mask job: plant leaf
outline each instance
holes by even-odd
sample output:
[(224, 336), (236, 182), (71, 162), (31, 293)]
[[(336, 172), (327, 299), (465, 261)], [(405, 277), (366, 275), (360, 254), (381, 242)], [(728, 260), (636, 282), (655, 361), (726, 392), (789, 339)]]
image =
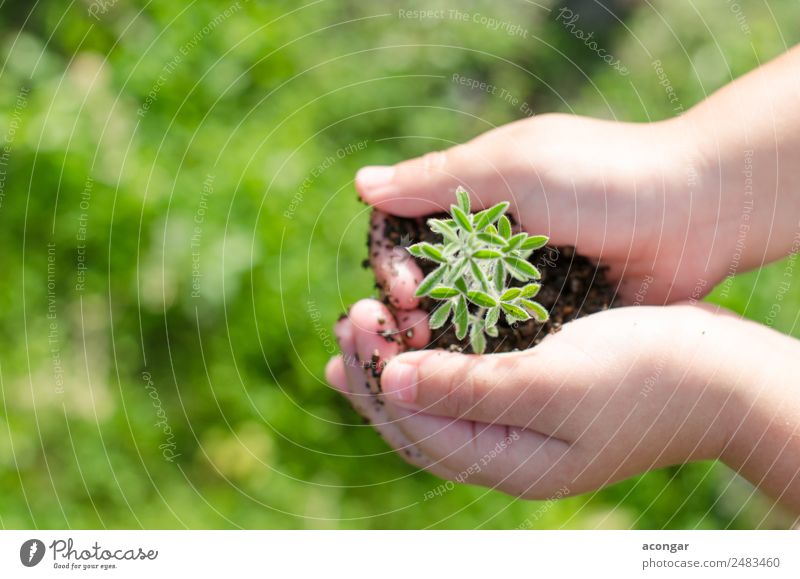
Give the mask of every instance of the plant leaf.
[(447, 240), (454, 243), (458, 243), (459, 239), (458, 238), (457, 231), (443, 220), (437, 219), (428, 219), (428, 225), (431, 230), (443, 236)]
[(471, 348), (474, 353), (479, 355), (484, 353), (486, 345), (486, 340), (483, 332), (478, 325), (475, 325), (470, 333), (470, 342)]
[(480, 284), (484, 292), (489, 293), (490, 290), (488, 281), (485, 274), (481, 268), (474, 261), (470, 261), (471, 270), (474, 277)]
[(423, 244), (420, 243), (409, 246), (406, 249), (412, 256), (423, 259), (427, 259), (427, 257), (422, 250), (421, 245)]
[(501, 306), (506, 315), (507, 319), (509, 323), (513, 323), (515, 321), (525, 321), (529, 319), (530, 315), (526, 311), (519, 307), (514, 305), (505, 303), (501, 303)]
[(526, 300), (524, 299), (519, 301), (525, 308), (527, 310), (532, 313), (535, 318), (540, 322), (546, 322), (549, 318), (549, 313), (542, 305), (537, 302), (530, 300)]
[(520, 296), (523, 291), (519, 288), (510, 288), (501, 295), (500, 299), (505, 302), (510, 301)]
[(476, 215), (475, 227), (480, 230), (493, 223), (503, 215), (509, 206), (509, 202), (501, 202), (480, 213), (480, 220)]
[(519, 248), (527, 238), (527, 234), (523, 233), (520, 233), (513, 236), (508, 240), (507, 245), (507, 249), (511, 250)]
[(509, 256), (504, 259), (504, 262), (513, 276), (521, 281), (526, 281), (530, 279), (540, 279), (541, 277), (540, 271), (527, 261), (519, 258)]
[(480, 240), (490, 244), (502, 247), (506, 247), (506, 240), (496, 234), (483, 231), (485, 232), (478, 233), (477, 236)]
[(459, 207), (455, 205), (451, 205), (451, 212), (455, 221), (461, 228), (470, 233), (474, 231), (473, 227), (467, 214)]
[(456, 332), (456, 336), (458, 339), (462, 339), (466, 336), (468, 329), (468, 311), (467, 302), (463, 295), (458, 298), (455, 312), (454, 321)]
[(473, 303), (481, 307), (491, 308), (497, 306), (497, 301), (493, 297), (486, 293), (476, 290), (466, 292), (467, 298)]
[(431, 260), (436, 261), (440, 263), (446, 263), (446, 259), (438, 248), (431, 244), (423, 242), (424, 243), (419, 243), (412, 247), (418, 248), (423, 254), (423, 256)]
[(427, 295), (444, 276), (447, 270), (445, 266), (441, 266), (426, 276), (420, 284), (415, 293), (416, 297), (421, 297)]
[(456, 195), (459, 205), (463, 212), (468, 214), (471, 208), (470, 204), (469, 195), (463, 187), (459, 186), (456, 190)]
[(450, 269), (447, 277), (445, 281), (449, 284), (455, 285), (457, 280), (460, 279), (467, 266), (469, 262), (468, 258), (462, 256), (455, 266)]
[(527, 250), (534, 250), (539, 249), (545, 246), (549, 242), (549, 237), (540, 235), (528, 237), (522, 244), (520, 249)]
[(456, 280), (454, 284), (457, 289), (461, 292), (465, 294), (468, 290), (467, 284), (463, 277), (461, 277)]
[(506, 239), (510, 238), (512, 233), (511, 229), (511, 225), (509, 220), (507, 216), (503, 215), (499, 220), (498, 224), (499, 234)]
[(502, 253), (498, 251), (489, 249), (480, 249), (482, 250), (475, 251), (472, 255), (473, 258), (482, 259), (495, 259), (503, 257)]
[(429, 321), (429, 327), (432, 329), (437, 329), (442, 327), (447, 321), (451, 312), (453, 305), (453, 301), (445, 301), (432, 314)]
[[(495, 307), (488, 310), (486, 315), (485, 322), (486, 329), (487, 333), (494, 329), (499, 319), (501, 309), (499, 307)], [(491, 335), (497, 335), (495, 334), (490, 334)]]
[(445, 299), (458, 296), (460, 293), (458, 289), (452, 287), (442, 286), (438, 286), (429, 292), (430, 297), (437, 299)]
[(494, 275), (493, 279), (495, 290), (499, 293), (504, 291), (505, 285), (505, 280), (506, 276), (504, 267), (502, 261), (498, 261), (495, 266)]
[(519, 296), (523, 298), (530, 298), (536, 296), (541, 288), (541, 284), (532, 283), (523, 287)]

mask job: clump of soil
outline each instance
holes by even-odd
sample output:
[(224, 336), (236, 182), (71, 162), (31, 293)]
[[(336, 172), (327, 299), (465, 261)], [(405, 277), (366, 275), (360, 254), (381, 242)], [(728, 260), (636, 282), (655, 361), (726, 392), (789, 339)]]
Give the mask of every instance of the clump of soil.
[[(550, 312), (550, 320), (542, 325), (533, 319), (508, 326), (502, 316), (498, 325), (499, 335), (495, 338), (487, 336), (486, 354), (528, 349), (536, 345), (549, 334), (559, 331), (562, 325), (574, 319), (614, 307), (615, 287), (607, 280), (605, 267), (595, 265), (587, 258), (576, 253), (572, 246), (548, 246), (531, 254), (530, 262), (542, 272), (542, 288), (535, 299)], [(374, 231), (370, 233), (382, 237), (382, 242), (404, 248), (421, 241), (436, 243), (440, 242), (439, 236), (431, 231), (423, 218), (404, 218), (387, 215), (383, 232)], [(428, 347), (470, 352), (468, 339), (460, 340), (456, 337), (452, 324), (447, 324), (442, 328), (434, 331)], [(439, 302), (425, 297), (419, 307), (430, 313)], [(436, 267), (435, 263), (425, 260), (416, 260), (426, 275)], [(395, 313), (395, 309), (379, 285), (384, 303)], [(409, 259), (415, 259), (408, 253)]]

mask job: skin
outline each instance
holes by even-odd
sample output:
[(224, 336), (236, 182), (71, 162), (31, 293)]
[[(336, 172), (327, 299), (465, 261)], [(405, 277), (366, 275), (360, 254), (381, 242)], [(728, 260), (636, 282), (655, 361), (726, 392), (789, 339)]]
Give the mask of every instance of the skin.
[[(491, 131), (463, 145), (389, 167), (369, 167), (361, 170), (355, 183), (363, 199), (380, 210), (402, 216), (420, 216), (447, 209), (457, 185), (466, 187), (478, 209), (506, 199), (522, 227), (533, 234), (548, 234), (555, 245), (574, 245), (580, 252), (610, 266), (623, 301), (640, 306), (615, 309), (573, 321), (533, 349), (518, 353), (477, 356), (437, 351), (403, 352), (423, 347), (429, 337), (425, 317), (412, 293), (422, 276), (414, 262), (380, 248), (380, 212), (374, 218), (372, 264), (400, 319), (375, 300), (359, 301), (336, 329), (344, 354), (328, 363), (327, 377), (407, 460), (440, 476), (495, 488), (520, 497), (539, 499), (594, 490), (647, 470), (694, 460), (720, 459), (795, 512), (800, 512), (800, 348), (796, 340), (697, 300), (732, 272), (755, 268), (800, 248), (800, 52), (797, 48), (721, 90), (680, 118), (649, 124), (617, 123), (564, 115), (537, 116)], [(486, 465), (480, 461), (501, 441), (512, 441)], [(465, 480), (459, 475), (477, 463), (484, 465)], [(352, 360), (377, 361), (366, 372)], [(402, 339), (386, 341), (387, 328)]]

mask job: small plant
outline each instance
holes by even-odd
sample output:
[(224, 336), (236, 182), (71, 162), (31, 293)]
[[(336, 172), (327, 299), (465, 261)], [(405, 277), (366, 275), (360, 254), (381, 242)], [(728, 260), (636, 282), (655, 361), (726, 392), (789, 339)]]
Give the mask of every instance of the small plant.
[[(438, 263), (439, 267), (424, 278), (415, 294), (419, 297), (426, 296), (443, 301), (431, 314), (429, 324), (433, 330), (442, 327), (452, 315), (457, 338), (464, 339), (468, 333), (472, 352), (482, 354), (486, 346), (486, 335), (498, 337), (497, 323), (502, 312), (509, 325), (534, 318), (543, 323), (549, 319), (548, 311), (533, 299), (540, 289), (541, 284), (528, 282), (542, 278), (540, 272), (527, 259), (533, 251), (543, 247), (550, 239), (545, 236), (529, 236), (525, 233), (512, 234), (511, 223), (505, 214), (510, 204), (505, 202), (471, 215), (469, 196), (463, 188), (456, 190), (457, 204), (451, 205), (451, 219), (428, 219), (428, 225), (432, 231), (442, 236), (442, 244), (418, 243), (407, 248), (413, 256)], [(513, 279), (525, 285), (510, 285)]]

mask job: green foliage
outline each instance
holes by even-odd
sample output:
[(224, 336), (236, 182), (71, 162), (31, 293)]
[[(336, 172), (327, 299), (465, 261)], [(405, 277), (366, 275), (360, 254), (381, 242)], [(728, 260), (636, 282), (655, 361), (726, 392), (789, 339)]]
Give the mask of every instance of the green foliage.
[[(527, 260), (533, 251), (544, 247), (549, 239), (545, 236), (529, 236), (525, 233), (512, 234), (511, 224), (505, 213), (509, 206), (509, 202), (502, 202), (472, 215), (468, 193), (460, 187), (456, 190), (457, 204), (451, 205), (451, 219), (428, 219), (429, 228), (443, 237), (443, 244), (418, 243), (407, 248), (411, 256), (436, 262), (440, 265), (425, 277), (415, 294), (419, 297), (427, 296), (444, 302), (432, 313), (429, 324), (433, 330), (446, 325), (452, 311), (456, 335), (460, 340), (469, 335), (472, 351), (479, 355), (485, 351), (486, 339), (484, 334), (494, 337), (498, 336), (497, 324), (502, 312), (508, 325), (535, 317), (539, 322), (547, 321), (549, 314), (543, 306), (533, 300), (541, 286), (528, 281), (540, 279), (541, 273)], [(511, 279), (526, 284), (521, 287), (511, 287)]]
[[(729, 3), (655, 0), (601, 26), (586, 12), (579, 21), (632, 71), (624, 79), (555, 21), (556, 3), (478, 0), (462, 10), (523, 26), (527, 36), (515, 36), (468, 19), (398, 19), (397, 10), (453, 8), (442, 0), (377, 3), (342, 0), (309, 3), (200, 0), (189, 3), (118, 0), (96, 19), (87, 14), (89, 3), (9, 1), (0, 5), (0, 143), (11, 151), (0, 173), (0, 399), (0, 526), (6, 528), (421, 528), (515, 528), (530, 519), (532, 527), (734, 528), (775, 525), (774, 512), (718, 467), (707, 463), (657, 471), (598, 492), (553, 503), (527, 503), (484, 488), (461, 485), (430, 501), (422, 498), (441, 481), (408, 465), (354, 414), (349, 404), (324, 382), (323, 367), (337, 351), (331, 328), (348, 304), (371, 292), (374, 276), (362, 268), (368, 212), (352, 190), (353, 175), (362, 165), (394, 163), (460, 142), (530, 114), (561, 110), (626, 121), (656, 120), (677, 114), (651, 63), (659, 58), (683, 108), (800, 41), (796, 2), (737, 0), (752, 33), (743, 35)], [(712, 298), (762, 323), (799, 336), (800, 293), (792, 289), (774, 310), (781, 283), (800, 283), (799, 268), (785, 262), (736, 278)], [(174, 463), (163, 459), (155, 395), (170, 424), (178, 454)], [(86, 214), (85, 287), (77, 292), (78, 230)], [(199, 252), (199, 294), (193, 294), (193, 252)], [(497, 87), (495, 91), (465, 86), (455, 75)], [(54, 285), (48, 283), (49, 243), (54, 243)], [(142, 372), (149, 371), (156, 391), (148, 390)], [(200, 212), (199, 247), (191, 246)], [(210, 173), (211, 194), (202, 196)]]

